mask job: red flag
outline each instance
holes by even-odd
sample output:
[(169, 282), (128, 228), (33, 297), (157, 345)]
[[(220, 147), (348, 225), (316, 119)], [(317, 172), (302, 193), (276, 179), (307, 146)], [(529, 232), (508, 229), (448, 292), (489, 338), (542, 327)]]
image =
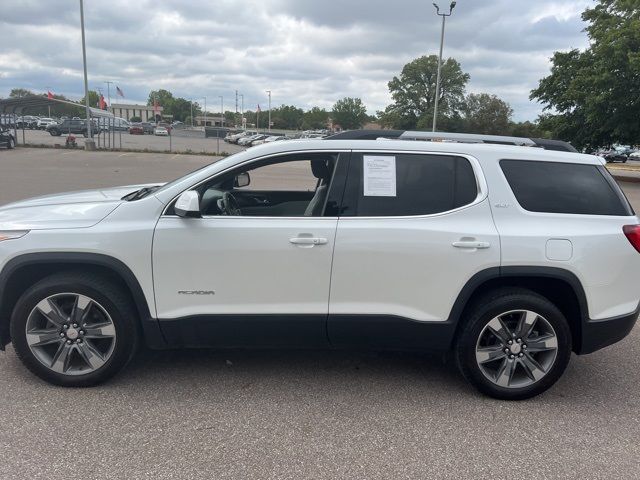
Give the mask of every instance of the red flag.
[(99, 101), (98, 105), (101, 110), (105, 110), (107, 109), (107, 105), (105, 100), (102, 94), (101, 94), (99, 98)]
[(156, 115), (159, 111), (159, 105), (156, 99), (154, 98), (153, 110)]
[(49, 99), (53, 99), (53, 95), (49, 90), (47, 93), (47, 98)]

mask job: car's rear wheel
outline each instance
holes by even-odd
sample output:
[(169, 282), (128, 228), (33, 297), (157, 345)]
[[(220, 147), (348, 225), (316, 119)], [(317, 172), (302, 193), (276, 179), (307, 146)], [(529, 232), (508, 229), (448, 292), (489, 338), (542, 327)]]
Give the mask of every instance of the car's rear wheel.
[(12, 149), (15, 148), (15, 139), (14, 141), (13, 137), (9, 137), (8, 141), (7, 146), (8, 149)]
[(127, 294), (108, 280), (78, 272), (58, 274), (46, 278), (28, 289), (17, 302), (11, 320), (11, 336), (17, 355), (30, 371), (49, 383), (70, 387), (87, 387), (106, 381), (122, 369), (134, 354), (138, 339), (134, 310)]
[(55, 129), (50, 129), (49, 133), (50, 133), (51, 136), (60, 136), (61, 134), (59, 130)]
[(494, 398), (516, 400), (530, 398), (547, 390), (559, 379), (568, 364), (572, 348), (571, 334), (566, 319), (557, 307), (544, 297), (523, 289), (499, 289), (475, 303), (456, 344), (456, 357), (459, 368), (466, 379), (480, 391)]

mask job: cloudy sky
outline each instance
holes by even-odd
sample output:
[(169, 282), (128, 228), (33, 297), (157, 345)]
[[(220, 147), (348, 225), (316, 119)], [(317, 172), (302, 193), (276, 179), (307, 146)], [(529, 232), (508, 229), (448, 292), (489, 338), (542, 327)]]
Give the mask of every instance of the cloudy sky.
[[(342, 96), (362, 97), (371, 114), (390, 103), (387, 83), (410, 60), (424, 54), (437, 54), (440, 30), (439, 18), (429, 0), (326, 0), (84, 0), (90, 89), (107, 86), (102, 82), (110, 79), (124, 91), (127, 102), (145, 102), (150, 89), (165, 88), (180, 96), (217, 106), (219, 95), (224, 95), (226, 109), (235, 110), (235, 89), (244, 94), (245, 108), (266, 107), (266, 90), (273, 90), (273, 105), (292, 104), (305, 108), (316, 105), (329, 107)], [(552, 51), (587, 46), (580, 13), (593, 2), (589, 0), (459, 0), (447, 27), (444, 55), (456, 58), (471, 76), (468, 91), (495, 93), (513, 106), (516, 120), (535, 119), (541, 108), (528, 100), (529, 92), (548, 71)], [(2, 0), (0, 23), (0, 97), (6, 97), (13, 87), (22, 87), (41, 92), (48, 90), (78, 99), (83, 93), (79, 2), (75, 0)]]

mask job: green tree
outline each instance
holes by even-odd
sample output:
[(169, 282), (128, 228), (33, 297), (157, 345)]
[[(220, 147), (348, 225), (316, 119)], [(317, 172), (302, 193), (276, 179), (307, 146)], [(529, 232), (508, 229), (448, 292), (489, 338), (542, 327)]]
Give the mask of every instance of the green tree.
[(134, 123), (138, 122), (142, 122), (142, 121), (141, 117), (137, 116), (132, 116), (129, 120), (130, 122), (134, 122)]
[[(303, 110), (292, 105), (291, 106), (284, 105), (272, 109), (271, 115), (271, 119), (274, 128), (281, 129), (287, 129), (294, 130), (299, 129), (302, 123), (304, 114)], [(268, 123), (269, 112), (265, 111), (260, 114), (264, 114), (266, 123)]]
[(640, 37), (640, 3), (636, 0), (601, 0), (592, 8), (588, 8), (582, 15), (583, 20), (588, 23), (586, 30), (591, 46), (582, 51), (576, 49), (566, 52), (554, 52), (550, 75), (540, 80), (538, 87), (531, 92), (531, 98), (540, 101), (548, 113), (540, 118), (540, 126), (551, 131), (554, 136), (571, 142), (578, 148), (594, 148), (615, 143), (632, 144), (640, 143)]
[(10, 91), (9, 96), (9, 98), (19, 98), (35, 94), (31, 91), (27, 89), (21, 88), (14, 88)]
[(153, 106), (155, 101), (157, 101), (159, 106), (163, 106), (163, 110), (170, 109), (174, 101), (174, 97), (172, 93), (164, 89), (156, 90), (150, 92), (148, 97), (147, 106)]
[[(89, 102), (89, 106), (93, 108), (98, 108), (99, 95), (98, 92), (97, 92), (93, 90), (89, 90), (88, 93)], [(81, 105), (85, 105), (85, 97), (83, 96), (80, 100), (79, 102)], [(56, 98), (55, 94), (53, 98)]]
[[(394, 102), (386, 108), (384, 112), (378, 112), (380, 122), (385, 126), (404, 129), (429, 126), (433, 115), (436, 87), (438, 57), (434, 55), (420, 57), (405, 65), (402, 70), (399, 77), (395, 77), (387, 84)], [(463, 72), (461, 66), (455, 59), (450, 58), (443, 61), (441, 73), (441, 88), (439, 94), (438, 116), (439, 125), (445, 125), (447, 117), (451, 117), (455, 122), (459, 120), (459, 115), (464, 102), (465, 87), (471, 76)]]
[[(184, 122), (191, 114), (191, 106), (192, 106), (190, 101), (180, 97), (176, 97), (170, 104), (170, 114), (172, 114), (174, 120), (182, 121)], [(197, 110), (195, 103), (194, 106), (194, 116), (199, 113)]]
[(332, 118), (333, 122), (339, 125), (344, 129), (356, 129), (362, 127), (368, 118), (366, 108), (360, 98), (345, 97), (335, 103), (332, 109)]
[(549, 133), (544, 131), (537, 123), (528, 121), (522, 122), (511, 122), (509, 129), (509, 135), (518, 137), (537, 138), (545, 138), (549, 136)]
[(495, 135), (505, 135), (509, 134), (510, 126), (510, 121), (513, 111), (509, 104), (505, 102), (496, 96), (485, 93), (478, 94), (469, 94), (465, 99), (464, 106), (462, 107), (464, 122), (464, 127), (467, 132), (472, 133)]
[(174, 103), (175, 99), (172, 93), (164, 89), (152, 91), (149, 94), (147, 104), (149, 106), (153, 106), (156, 101), (158, 105), (163, 108), (160, 114), (156, 115), (156, 121), (161, 121), (161, 115), (173, 115), (173, 111)]
[(302, 125), (302, 129), (308, 130), (311, 129), (326, 129), (330, 114), (324, 108), (314, 107), (304, 113)]

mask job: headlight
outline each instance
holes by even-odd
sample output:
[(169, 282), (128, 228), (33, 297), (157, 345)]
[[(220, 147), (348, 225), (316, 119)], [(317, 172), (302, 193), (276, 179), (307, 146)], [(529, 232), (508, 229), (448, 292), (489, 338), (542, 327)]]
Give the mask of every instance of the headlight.
[(22, 237), (27, 234), (30, 230), (17, 230), (1, 231), (0, 229), (0, 241), (15, 239)]

